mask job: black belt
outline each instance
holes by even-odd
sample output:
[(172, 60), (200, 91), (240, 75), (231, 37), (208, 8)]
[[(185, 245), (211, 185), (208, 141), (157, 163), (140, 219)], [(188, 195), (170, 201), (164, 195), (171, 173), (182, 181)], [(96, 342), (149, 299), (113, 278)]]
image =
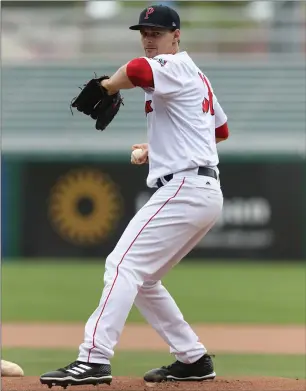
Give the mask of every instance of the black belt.
[[(217, 174), (215, 170), (207, 167), (199, 167), (197, 175), (206, 176), (214, 178), (217, 180), (218, 178)], [(168, 182), (172, 179), (173, 179), (173, 174), (170, 174), (165, 176), (162, 178)], [(164, 185), (161, 180), (162, 179), (158, 178), (157, 183), (157, 187), (159, 188), (163, 186)]]

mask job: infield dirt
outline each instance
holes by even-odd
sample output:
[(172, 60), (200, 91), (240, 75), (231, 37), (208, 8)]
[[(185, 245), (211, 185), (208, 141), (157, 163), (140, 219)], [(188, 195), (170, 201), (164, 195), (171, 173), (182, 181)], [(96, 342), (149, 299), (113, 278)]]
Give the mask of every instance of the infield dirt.
[[(210, 352), (241, 353), (305, 354), (305, 330), (303, 326), (272, 326), (250, 325), (243, 326), (227, 325), (208, 325), (194, 325), (194, 329), (200, 338), (206, 345)], [(270, 391), (275, 390), (306, 391), (306, 380), (268, 377), (236, 377), (217, 377), (216, 380), (197, 383), (191, 382), (152, 384), (145, 383), (141, 378), (114, 377), (111, 386), (101, 385), (96, 387), (90, 386), (70, 387), (66, 390), (85, 391), (93, 390), (100, 391), (154, 391), (173, 390), (180, 391), (197, 390), (208, 391), (247, 390), (254, 391), (265, 390)], [(2, 325), (2, 347), (39, 348), (77, 348), (83, 338), (84, 324), (11, 324), (7, 323)], [(168, 351), (168, 347), (150, 326), (144, 325), (127, 324), (116, 350), (143, 351)], [(41, 385), (38, 377), (24, 377), (22, 378), (2, 378), (2, 387), (3, 391), (33, 391), (50, 390), (45, 386)], [(53, 387), (52, 390), (62, 390), (62, 387)]]

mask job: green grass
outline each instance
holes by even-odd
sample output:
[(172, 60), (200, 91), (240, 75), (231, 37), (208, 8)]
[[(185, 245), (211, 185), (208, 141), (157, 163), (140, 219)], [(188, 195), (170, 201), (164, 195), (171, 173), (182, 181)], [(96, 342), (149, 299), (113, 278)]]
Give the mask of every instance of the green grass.
[[(218, 354), (214, 359), (216, 371), (218, 376), (233, 375), (237, 375), (272, 376), (294, 378), (306, 378), (305, 369), (306, 367), (305, 356), (299, 355), (236, 355)], [(27, 376), (37, 376), (45, 372), (68, 364), (76, 359), (77, 351), (65, 350), (45, 350), (23, 349), (10, 349), (4, 348), (2, 351), (2, 358), (15, 362), (22, 366)], [(148, 352), (137, 352), (119, 351), (115, 355), (112, 361), (112, 370), (114, 376), (142, 376), (147, 370), (173, 362), (173, 357), (166, 353)]]
[[(248, 262), (230, 263), (196, 263), (186, 260), (175, 268), (165, 277), (164, 282), (181, 309), (187, 321), (192, 323), (206, 322), (253, 323), (280, 324), (305, 324), (305, 265), (290, 263), (252, 263)], [(21, 262), (4, 262), (2, 266), (2, 321), (64, 321), (68, 322), (79, 321), (84, 322), (98, 304), (103, 286), (104, 261), (99, 264), (85, 260), (81, 263), (62, 261), (46, 263), (42, 261), (30, 262), (25, 260)], [(128, 320), (136, 322), (143, 321), (138, 311), (133, 308)]]

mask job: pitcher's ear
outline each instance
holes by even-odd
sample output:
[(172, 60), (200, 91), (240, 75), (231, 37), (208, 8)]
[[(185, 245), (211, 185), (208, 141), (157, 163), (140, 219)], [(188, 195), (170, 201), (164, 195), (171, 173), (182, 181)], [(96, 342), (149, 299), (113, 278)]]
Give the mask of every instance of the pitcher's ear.
[(181, 30), (177, 29), (174, 31), (173, 42), (174, 43), (180, 43), (180, 31)]

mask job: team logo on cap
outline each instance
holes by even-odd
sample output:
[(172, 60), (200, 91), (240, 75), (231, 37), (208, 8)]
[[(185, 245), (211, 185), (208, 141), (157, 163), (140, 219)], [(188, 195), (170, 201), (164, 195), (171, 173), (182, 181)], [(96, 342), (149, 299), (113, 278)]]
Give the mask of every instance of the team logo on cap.
[(146, 12), (145, 18), (143, 19), (148, 19), (150, 14), (152, 14), (154, 12), (154, 8), (153, 7), (149, 7)]

